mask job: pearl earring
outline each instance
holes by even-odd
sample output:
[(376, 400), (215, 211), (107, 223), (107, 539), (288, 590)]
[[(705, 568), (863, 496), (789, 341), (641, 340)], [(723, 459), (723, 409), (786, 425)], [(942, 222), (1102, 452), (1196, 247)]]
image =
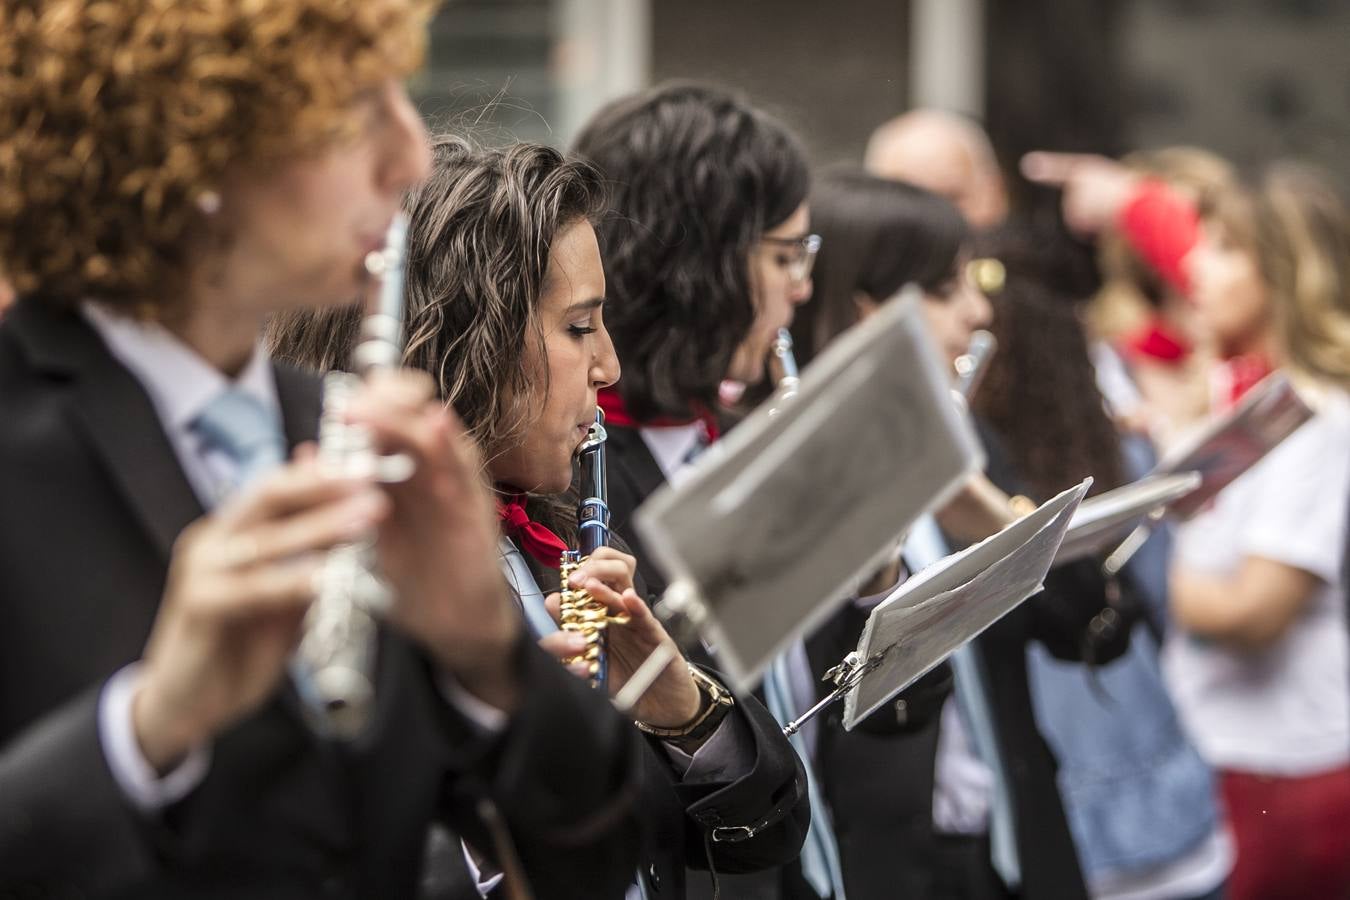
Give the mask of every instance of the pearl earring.
[(220, 211), (222, 203), (222, 199), (219, 193), (213, 190), (206, 190), (197, 196), (195, 203), (200, 212), (207, 216), (213, 216)]

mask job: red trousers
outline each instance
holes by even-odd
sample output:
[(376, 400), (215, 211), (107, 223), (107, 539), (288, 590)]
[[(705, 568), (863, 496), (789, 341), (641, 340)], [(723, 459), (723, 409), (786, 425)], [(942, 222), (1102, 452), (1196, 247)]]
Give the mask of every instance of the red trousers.
[(1226, 891), (1227, 900), (1339, 900), (1350, 897), (1350, 767), (1312, 776), (1282, 777), (1227, 771), (1221, 773), (1222, 792), (1237, 845), (1237, 860)]

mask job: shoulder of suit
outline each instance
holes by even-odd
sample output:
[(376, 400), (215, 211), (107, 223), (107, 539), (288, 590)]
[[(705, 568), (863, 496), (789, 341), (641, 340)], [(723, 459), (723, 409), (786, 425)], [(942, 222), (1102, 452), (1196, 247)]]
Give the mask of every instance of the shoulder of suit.
[(322, 392), (322, 376), (310, 370), (299, 367), (287, 361), (272, 360), (272, 365), (278, 389), (292, 391), (298, 395), (311, 396), (317, 402)]

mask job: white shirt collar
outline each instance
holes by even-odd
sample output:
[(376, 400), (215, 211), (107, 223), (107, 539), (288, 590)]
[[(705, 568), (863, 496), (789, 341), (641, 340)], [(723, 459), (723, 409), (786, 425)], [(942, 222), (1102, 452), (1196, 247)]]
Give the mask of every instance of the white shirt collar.
[(280, 407), (269, 357), (260, 338), (251, 358), (237, 378), (232, 381), (161, 325), (115, 314), (93, 302), (84, 302), (80, 311), (99, 334), (111, 352), (144, 386), (166, 430), (175, 431), (186, 430), (205, 406), (221, 392), (231, 387), (244, 390), (280, 416)]
[(640, 428), (640, 434), (669, 483), (675, 484), (689, 464), (692, 451), (705, 439), (706, 431), (702, 422), (695, 421), (684, 425), (655, 427), (645, 426)]

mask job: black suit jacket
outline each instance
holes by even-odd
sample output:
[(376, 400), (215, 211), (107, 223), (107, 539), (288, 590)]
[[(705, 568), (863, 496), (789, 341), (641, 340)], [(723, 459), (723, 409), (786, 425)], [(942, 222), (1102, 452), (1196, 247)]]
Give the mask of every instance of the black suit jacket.
[[(800, 760), (759, 697), (738, 697), (738, 714), (749, 728), (755, 744), (756, 762), (750, 774), (714, 789), (673, 784), (683, 801), (683, 859), (667, 858), (666, 863), (732, 875), (775, 869), (791, 863), (799, 854), (810, 820), (809, 800)], [(607, 425), (608, 500), (612, 515), (611, 526), (639, 561), (636, 582), (642, 595), (654, 604), (667, 585), (659, 570), (649, 563), (647, 554), (631, 525), (631, 515), (642, 501), (666, 479), (635, 429)], [(708, 842), (711, 828), (752, 823), (770, 816), (774, 821), (749, 840), (734, 842)], [(672, 774), (657, 741), (651, 742), (664, 780), (670, 780)], [(688, 890), (693, 897), (704, 894), (710, 881), (697, 877)], [(695, 651), (691, 656), (700, 664), (711, 662)], [(727, 896), (742, 896), (733, 889), (725, 891)]]
[[(853, 733), (843, 731), (839, 705), (822, 714), (817, 758), (825, 792), (834, 814), (833, 824), (850, 893), (856, 880), (870, 881), (874, 872), (881, 876), (876, 883), (885, 896), (923, 896), (922, 892), (909, 893), (903, 876), (916, 870), (897, 864), (897, 854), (914, 856), (915, 866), (922, 866), (923, 852), (913, 838), (915, 834), (931, 840), (932, 761), (936, 744), (937, 714), (951, 686), (950, 669), (944, 664), (864, 721)], [(637, 429), (609, 425), (609, 498), (613, 527), (631, 544), (638, 542), (631, 524), (635, 509), (666, 480)], [(867, 615), (852, 604), (845, 604), (805, 641), (813, 671), (820, 676), (855, 648)], [(727, 881), (727, 895), (748, 898), (815, 898), (794, 859), (770, 872)], [(660, 572), (646, 563), (639, 548), (639, 573), (658, 598), (666, 583)], [(887, 827), (878, 829), (871, 817), (854, 812), (859, 808), (883, 811)], [(827, 685), (817, 682), (823, 697)]]
[[(818, 733), (817, 768), (831, 811), (850, 900), (938, 897), (931, 807), (941, 704), (951, 687), (950, 670), (943, 666), (900, 695), (906, 715), (899, 717), (893, 706), (883, 707), (852, 733), (843, 731), (838, 709), (825, 713)], [(1008, 768), (1023, 874), (1022, 896), (1029, 898), (1087, 897), (1058, 790), (1054, 758), (1035, 725), (1026, 673), (1026, 642), (1039, 639), (1058, 658), (1081, 659), (1087, 626), (1104, 604), (1105, 585), (1095, 567), (1090, 563), (1054, 571), (1047, 579), (1047, 590), (1018, 607), (972, 643), (987, 672), (1000, 749)], [(631, 514), (665, 479), (637, 430), (610, 426), (610, 501), (615, 529), (632, 541)], [(855, 646), (866, 616), (846, 605), (806, 641), (808, 656), (818, 676)], [(762, 877), (744, 886), (745, 896), (793, 900), (810, 896), (795, 866), (787, 866), (772, 885)], [(1019, 483), (997, 441), (987, 434), (991, 479), (1014, 494)], [(1124, 653), (1129, 629), (1123, 627), (1114, 639), (1095, 646), (1096, 660), (1106, 661)], [(659, 572), (639, 566), (649, 585), (665, 586)]]
[[(371, 733), (351, 747), (317, 741), (302, 723), (294, 696), (284, 687), (262, 709), (216, 739), (207, 778), (186, 800), (148, 820), (134, 812), (116, 786), (102, 752), (96, 718), (98, 691), (111, 673), (139, 657), (158, 607), (174, 538), (202, 511), (143, 388), (110, 354), (81, 317), (27, 297), (0, 324), (0, 663), (0, 896), (233, 897), (411, 897), (415, 889), (430, 822), (442, 819), (486, 849), (496, 846), (475, 812), (494, 806), (530, 874), (536, 897), (623, 897), (641, 838), (632, 802), (638, 782), (638, 743), (626, 721), (522, 637), (514, 653), (525, 684), (521, 706), (502, 735), (484, 735), (444, 701), (419, 648), (390, 631), (381, 635), (378, 676), (381, 689)], [(277, 385), (288, 438), (292, 443), (314, 435), (319, 396), (316, 380), (278, 366)]]
[[(1106, 584), (1095, 561), (1086, 561), (1051, 571), (1044, 591), (1028, 599), (974, 640), (969, 647), (981, 660), (1014, 812), (1022, 877), (1019, 896), (1033, 900), (1087, 897), (1056, 781), (1057, 763), (1036, 726), (1026, 671), (1026, 647), (1037, 640), (1059, 659), (1082, 661), (1089, 624), (1106, 603)], [(944, 898), (940, 876), (933, 869), (932, 797), (940, 718), (930, 713), (908, 731), (890, 736), (862, 730), (844, 733), (836, 715), (826, 717), (818, 748), (838, 838), (850, 900), (878, 900), (895, 897)], [(1022, 492), (1020, 481), (994, 434), (984, 433), (990, 479), (1010, 494)], [(1127, 647), (1129, 628), (1125, 627), (1091, 647), (1098, 663), (1119, 657)], [(830, 625), (846, 645), (856, 640), (863, 622), (839, 617)], [(822, 673), (832, 656), (812, 653), (813, 668)], [(828, 628), (812, 641), (828, 641)]]

